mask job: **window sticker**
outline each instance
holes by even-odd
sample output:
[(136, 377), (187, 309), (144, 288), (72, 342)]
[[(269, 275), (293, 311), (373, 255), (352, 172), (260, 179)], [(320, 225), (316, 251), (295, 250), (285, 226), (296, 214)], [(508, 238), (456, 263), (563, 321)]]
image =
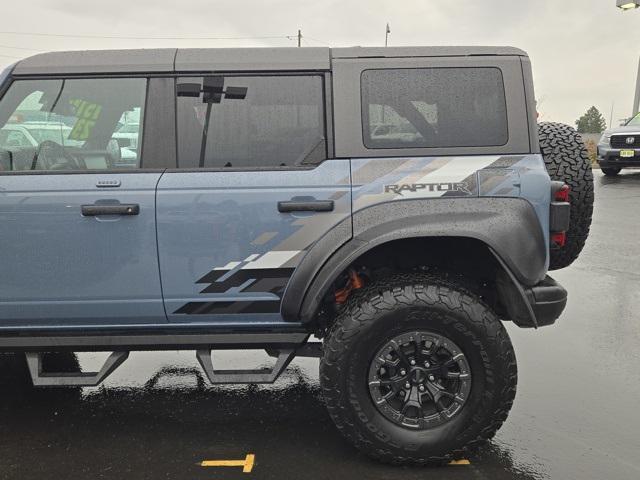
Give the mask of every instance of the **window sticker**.
[(102, 110), (102, 105), (96, 103), (92, 103), (79, 99), (73, 99), (69, 102), (75, 109), (75, 115), (78, 119), (68, 137), (69, 139), (82, 141), (86, 140), (90, 137)]

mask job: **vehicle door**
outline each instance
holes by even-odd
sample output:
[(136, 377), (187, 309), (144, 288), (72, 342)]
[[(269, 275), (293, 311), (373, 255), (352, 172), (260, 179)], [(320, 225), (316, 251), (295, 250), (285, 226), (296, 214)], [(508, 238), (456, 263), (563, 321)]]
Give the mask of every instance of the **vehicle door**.
[(158, 186), (157, 206), (160, 265), (166, 311), (170, 322), (233, 324), (265, 324), (281, 322), (280, 308), (282, 295), (293, 272), (311, 245), (338, 223), (343, 222), (351, 232), (349, 160), (330, 160), (332, 148), (328, 132), (326, 105), (326, 76), (316, 73), (265, 74), (185, 77), (177, 79), (177, 116), (178, 168), (164, 174)]
[[(56, 78), (14, 79), (0, 102), (0, 122), (6, 142), (0, 146), (0, 292), (0, 328), (31, 327), (98, 326), (162, 323), (166, 322), (160, 287), (155, 228), (155, 189), (162, 171), (147, 168), (139, 147), (135, 152), (135, 158), (125, 165), (121, 161), (121, 150), (113, 135), (121, 125), (137, 123), (140, 127), (137, 133), (142, 139), (147, 102), (147, 78)], [(24, 132), (35, 139), (35, 145), (8, 137), (11, 132)]]

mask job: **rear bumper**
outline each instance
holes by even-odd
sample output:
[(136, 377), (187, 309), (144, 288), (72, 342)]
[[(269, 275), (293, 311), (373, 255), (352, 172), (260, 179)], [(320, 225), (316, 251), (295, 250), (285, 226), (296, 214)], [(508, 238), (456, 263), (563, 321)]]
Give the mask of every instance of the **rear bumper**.
[(543, 280), (532, 286), (526, 286), (519, 282), (501, 259), (493, 252), (502, 268), (497, 273), (496, 282), (499, 304), (504, 310), (504, 319), (511, 320), (518, 326), (524, 328), (535, 328), (553, 324), (563, 312), (567, 302), (567, 291), (553, 279), (547, 275)]
[(564, 310), (567, 302), (567, 291), (551, 277), (546, 276), (545, 279), (535, 286), (525, 289), (526, 298), (532, 309), (536, 319), (536, 323), (538, 327), (554, 324)]

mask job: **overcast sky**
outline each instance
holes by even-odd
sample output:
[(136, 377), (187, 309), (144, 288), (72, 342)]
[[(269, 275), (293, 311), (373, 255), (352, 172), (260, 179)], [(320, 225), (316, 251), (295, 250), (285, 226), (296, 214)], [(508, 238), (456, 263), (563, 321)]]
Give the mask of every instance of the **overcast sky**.
[[(611, 106), (614, 101), (614, 123), (631, 112), (640, 45), (640, 10), (623, 12), (615, 8), (615, 0), (269, 0), (262, 1), (225, 0), (4, 0), (0, 38), (0, 63), (6, 65), (38, 51), (78, 49), (162, 47), (172, 46), (217, 47), (272, 46), (294, 46), (297, 29), (303, 29), (303, 46), (378, 46), (383, 44), (386, 22), (391, 26), (390, 45), (512, 45), (526, 50), (532, 59), (539, 110), (543, 119), (572, 123), (591, 105), (597, 105), (609, 123)], [(224, 40), (160, 39), (156, 37), (226, 37)], [(76, 38), (72, 36), (152, 37), (148, 39), (102, 38)], [(246, 41), (227, 38), (252, 37)], [(61, 35), (57, 36), (32, 35), (35, 33)], [(23, 32), (31, 35), (17, 35), (9, 32)]]

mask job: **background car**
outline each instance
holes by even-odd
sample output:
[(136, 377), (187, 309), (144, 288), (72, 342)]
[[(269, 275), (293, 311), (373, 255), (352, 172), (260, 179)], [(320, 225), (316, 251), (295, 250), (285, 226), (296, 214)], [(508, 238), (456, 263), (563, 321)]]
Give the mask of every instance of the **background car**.
[[(68, 138), (73, 128), (61, 122), (28, 121), (20, 123), (8, 123), (0, 129), (0, 148), (6, 150), (37, 149), (42, 142), (47, 140), (52, 141), (64, 147), (82, 147), (83, 141), (75, 140)], [(120, 135), (127, 135), (131, 138), (116, 138), (117, 133), (112, 137), (116, 142), (115, 149), (116, 165), (124, 168), (136, 165), (138, 156), (137, 151), (137, 133), (135, 137), (130, 133), (124, 133)]]
[(138, 139), (140, 128), (139, 123), (125, 123), (113, 134), (112, 138), (117, 140), (120, 147), (123, 148), (137, 149), (138, 143)]
[(0, 145), (4, 146), (19, 147), (36, 147), (42, 142), (46, 140), (53, 141), (61, 145), (70, 146), (81, 146), (82, 142), (68, 138), (72, 128), (62, 123), (32, 122), (22, 122), (24, 123), (14, 124), (9, 123), (0, 129)]
[(638, 113), (623, 125), (618, 127), (610, 128), (604, 132), (598, 144), (597, 148), (598, 156), (597, 160), (604, 174), (610, 176), (617, 175), (623, 168), (640, 167), (640, 113)]

